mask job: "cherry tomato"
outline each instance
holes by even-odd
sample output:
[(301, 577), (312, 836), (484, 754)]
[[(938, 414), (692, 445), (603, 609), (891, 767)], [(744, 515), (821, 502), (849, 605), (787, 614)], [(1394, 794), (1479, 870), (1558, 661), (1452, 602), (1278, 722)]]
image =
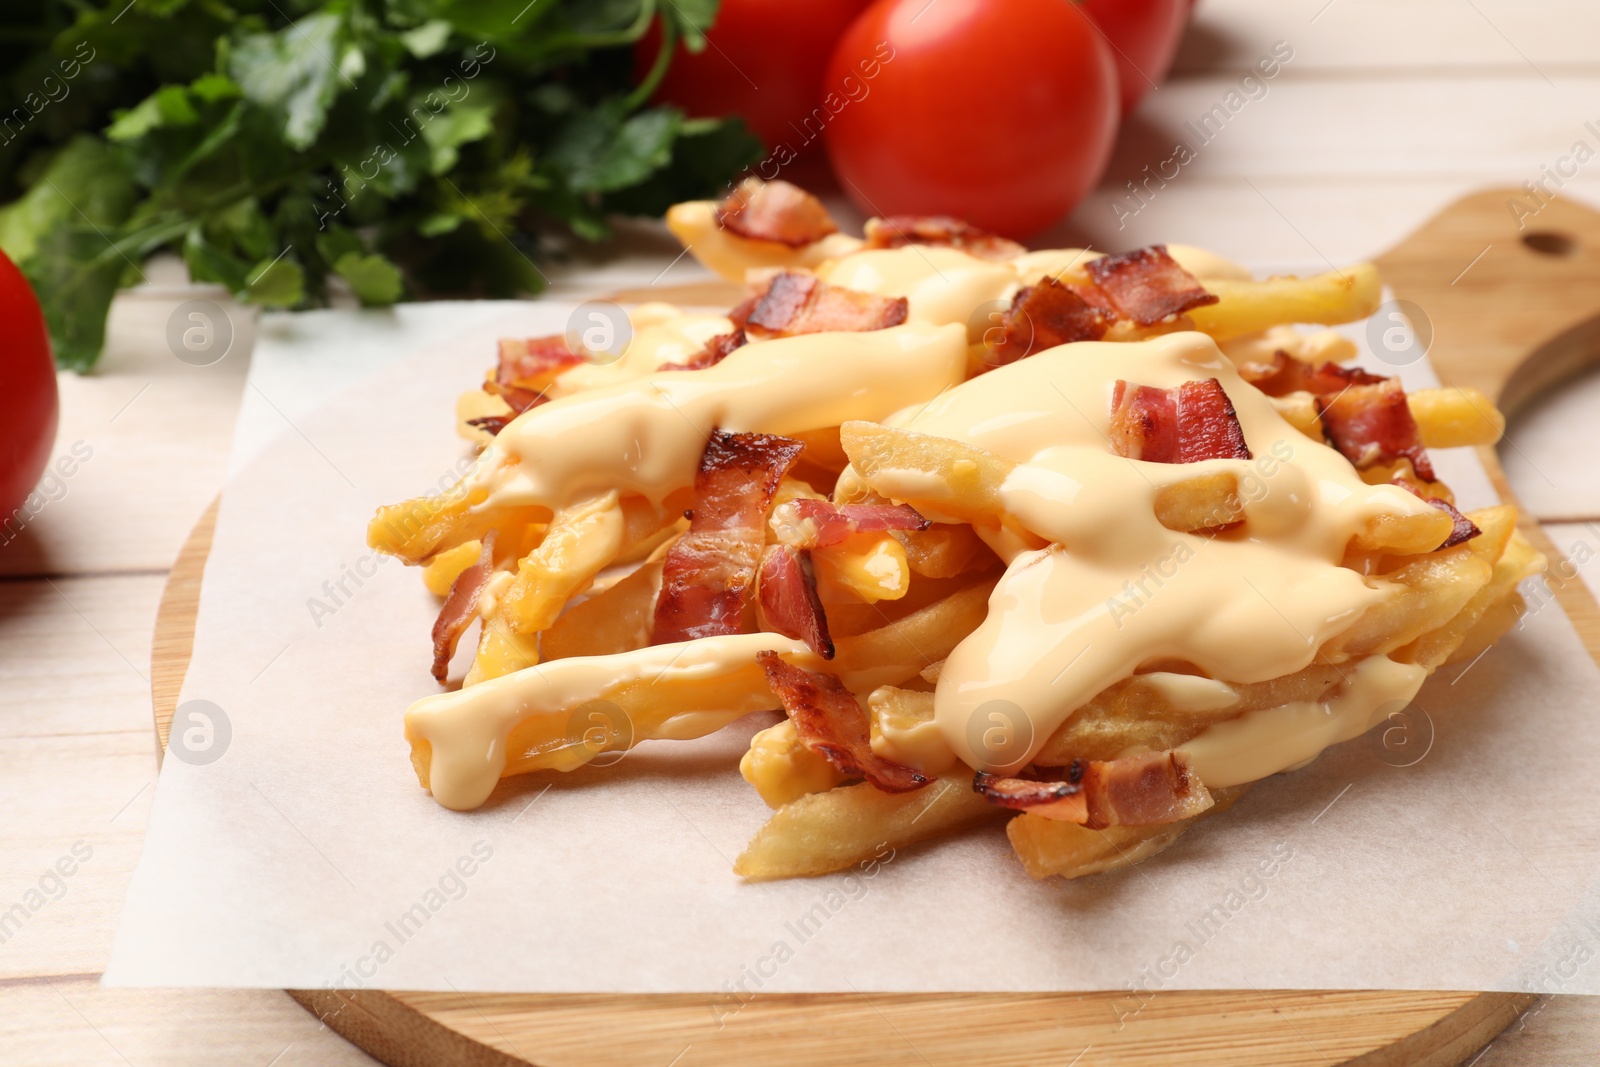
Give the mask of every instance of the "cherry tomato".
[(22, 272), (0, 251), (0, 545), (15, 535), (15, 530), (25, 524), (26, 518), (14, 516), (37, 484), (54, 443), (58, 416), (58, 400), (55, 370), (47, 330), (39, 304)]
[(1095, 185), (1108, 159), (1117, 127), (1117, 88), (1114, 62), (1098, 31), (1073, 4), (1051, 0), (878, 0), (842, 36), (828, 71), (824, 90), (840, 86), (850, 102), (840, 108), (825, 131), (829, 154), (845, 191), (869, 214), (951, 215), (1009, 237), (1024, 238), (1059, 220)]
[[(693, 117), (741, 116), (772, 152), (787, 143), (793, 157), (821, 135), (805, 123), (822, 100), (821, 83), (832, 49), (842, 32), (871, 0), (723, 0), (708, 35), (708, 47), (693, 55), (680, 45), (653, 99), (678, 105)], [(659, 22), (637, 45), (634, 52), (635, 81), (645, 78), (661, 47)]]
[(1121, 99), (1121, 112), (1124, 116), (1133, 110), (1148, 91), (1162, 83), (1175, 57), (1192, 5), (1192, 0), (1079, 0), (1079, 5), (1105, 34), (1116, 61)]

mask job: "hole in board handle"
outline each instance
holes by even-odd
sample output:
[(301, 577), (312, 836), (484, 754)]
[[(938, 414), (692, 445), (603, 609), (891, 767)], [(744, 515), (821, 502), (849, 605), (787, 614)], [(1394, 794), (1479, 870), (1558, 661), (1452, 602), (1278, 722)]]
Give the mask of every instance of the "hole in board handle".
[(1536, 231), (1522, 236), (1521, 241), (1531, 250), (1541, 255), (1565, 257), (1573, 255), (1577, 251), (1578, 243), (1570, 234), (1554, 231)]

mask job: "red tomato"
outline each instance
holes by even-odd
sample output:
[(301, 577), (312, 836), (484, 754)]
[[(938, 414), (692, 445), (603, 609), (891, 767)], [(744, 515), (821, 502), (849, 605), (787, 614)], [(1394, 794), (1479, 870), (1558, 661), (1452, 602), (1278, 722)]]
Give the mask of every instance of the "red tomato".
[[(771, 151), (786, 143), (795, 155), (818, 134), (806, 132), (805, 120), (821, 102), (821, 82), (832, 50), (841, 33), (871, 0), (723, 0), (708, 36), (708, 47), (694, 55), (680, 47), (653, 98), (678, 105), (693, 117), (741, 116)], [(662, 36), (657, 23), (634, 50), (635, 78), (642, 81), (659, 53)]]
[(1175, 57), (1192, 5), (1192, 0), (1078, 0), (1080, 6), (1104, 32), (1115, 57), (1119, 80), (1122, 115), (1130, 113), (1149, 90), (1161, 84)]
[(868, 214), (946, 214), (1010, 237), (1024, 238), (1059, 220), (1095, 185), (1108, 159), (1117, 128), (1117, 88), (1114, 62), (1098, 31), (1073, 4), (1051, 0), (879, 0), (842, 36), (829, 68), (824, 90), (839, 88), (848, 99), (826, 128), (829, 154), (846, 191)]
[(38, 482), (53, 446), (57, 426), (58, 400), (55, 370), (48, 335), (41, 309), (22, 272), (0, 251), (0, 543), (10, 540), (30, 516), (16, 514)]

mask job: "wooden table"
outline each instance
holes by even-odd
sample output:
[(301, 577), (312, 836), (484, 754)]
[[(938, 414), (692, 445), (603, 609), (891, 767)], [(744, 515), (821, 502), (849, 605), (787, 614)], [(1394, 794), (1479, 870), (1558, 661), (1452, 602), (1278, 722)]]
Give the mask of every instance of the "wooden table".
[[(141, 839), (156, 772), (148, 687), (151, 624), (165, 576), (186, 533), (221, 486), (252, 335), (247, 313), (233, 313), (241, 332), (229, 357), (209, 368), (192, 368), (174, 359), (163, 340), (168, 315), (187, 297), (180, 269), (155, 267), (151, 285), (118, 298), (107, 357), (93, 377), (62, 374), (63, 423), (55, 452), (93, 451), (19, 536), (0, 546), (0, 799), (7, 817), (0, 835), (0, 914), (22, 899), (61, 857), (93, 850), (20, 927), (0, 927), (0, 1047), (7, 1062), (62, 1065), (169, 1064), (327, 1065), (372, 1063), (277, 991), (103, 990), (97, 986)], [(1562, 177), (1575, 141), (1600, 151), (1600, 9), (1589, 0), (1330, 0), (1205, 0), (1171, 81), (1130, 120), (1107, 182), (1056, 236), (1115, 249), (1163, 239), (1198, 243), (1258, 264), (1340, 262), (1377, 253), (1452, 198), (1477, 186), (1534, 181), (1600, 205), (1600, 157)], [(1595, 375), (1514, 422), (1502, 456), (1522, 498), (1566, 551), (1588, 559), (1586, 578), (1600, 590), (1600, 484), (1591, 458), (1600, 448), (1600, 375)], [(1600, 1062), (1600, 999), (1543, 999), (1476, 1061), (1476, 1065)], [(1170, 182), (1134, 200), (1126, 184), (1168, 157), (1185, 124), (1208, 112), (1277, 41), (1288, 42), (1294, 56)], [(642, 234), (557, 277), (557, 292), (648, 283), (671, 258), (659, 238)], [(694, 269), (680, 262), (667, 280), (691, 281)]]

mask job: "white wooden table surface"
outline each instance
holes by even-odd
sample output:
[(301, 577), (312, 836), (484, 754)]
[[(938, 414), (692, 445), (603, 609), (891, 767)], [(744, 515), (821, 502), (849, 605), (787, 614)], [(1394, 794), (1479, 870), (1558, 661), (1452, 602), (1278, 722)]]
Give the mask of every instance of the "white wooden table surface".
[[(93, 451), (19, 537), (0, 547), (0, 871), (0, 915), (43, 884), (46, 900), (19, 925), (0, 926), (0, 1061), (22, 1064), (336, 1065), (372, 1062), (276, 991), (101, 990), (97, 984), (142, 836), (157, 773), (148, 684), (152, 621), (168, 569), (189, 528), (222, 485), (230, 434), (248, 360), (249, 317), (234, 310), (241, 334), (228, 358), (204, 369), (174, 359), (163, 338), (169, 313), (189, 292), (156, 286), (118, 298), (106, 358), (93, 376), (61, 375), (63, 421), (55, 452)], [(1127, 125), (1110, 176), (1060, 233), (1114, 249), (1165, 239), (1197, 243), (1254, 263), (1340, 261), (1375, 255), (1456, 196), (1480, 186), (1538, 181), (1581, 141), (1600, 151), (1600, 5), (1587, 0), (1204, 0), (1173, 77)], [(1593, 375), (1513, 424), (1507, 468), (1526, 501), (1568, 550), (1584, 542), (1588, 581), (1600, 585), (1600, 482), (1591, 458), (1600, 450), (1600, 375)], [(1476, 1065), (1600, 1063), (1600, 1000), (1556, 996), (1542, 1001), (1476, 1061)], [(1293, 48), (1293, 58), (1164, 189), (1119, 227), (1113, 204), (1144, 168), (1167, 157), (1184, 124), (1208, 111), (1279, 40)], [(558, 291), (646, 282), (671, 258), (664, 243), (644, 241), (608, 260), (575, 265), (558, 276)], [(1561, 193), (1600, 205), (1600, 157), (1561, 181)], [(75, 849), (90, 856), (59, 882), (45, 873)], [(666, 280), (688, 280), (693, 269), (681, 263)]]

